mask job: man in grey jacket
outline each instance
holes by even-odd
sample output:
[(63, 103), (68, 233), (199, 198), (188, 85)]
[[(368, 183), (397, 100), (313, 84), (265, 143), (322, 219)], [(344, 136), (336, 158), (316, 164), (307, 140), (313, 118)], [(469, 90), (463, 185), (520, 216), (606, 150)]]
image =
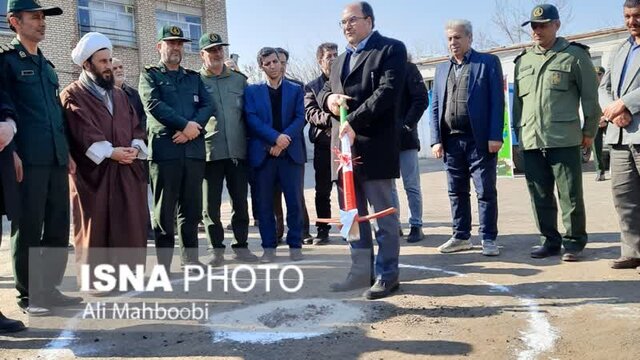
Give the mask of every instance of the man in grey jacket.
[(249, 221), (247, 201), (248, 181), (248, 168), (246, 162), (247, 149), (245, 123), (243, 115), (243, 93), (248, 81), (245, 76), (228, 68), (224, 63), (224, 46), (228, 46), (217, 33), (203, 34), (199, 42), (203, 64), (200, 75), (215, 106), (214, 116), (205, 126), (206, 166), (203, 188), (204, 202), (204, 221), (207, 235), (213, 247), (214, 256), (210, 264), (217, 267), (223, 265), (225, 248), (224, 241), (224, 230), (220, 221), (221, 195), (225, 178), (233, 209), (233, 214), (231, 222), (235, 240), (232, 246), (237, 260), (244, 262), (255, 262), (259, 259), (249, 251), (247, 242)]
[(613, 200), (618, 215), (621, 232), (621, 257), (612, 262), (611, 267), (615, 269), (640, 268), (640, 198), (640, 129), (640, 76), (640, 64), (637, 57), (640, 53), (640, 0), (626, 0), (623, 7), (625, 23), (631, 35), (614, 52), (599, 89), (599, 98), (603, 113), (602, 121), (608, 121), (605, 143), (611, 145), (611, 173)]

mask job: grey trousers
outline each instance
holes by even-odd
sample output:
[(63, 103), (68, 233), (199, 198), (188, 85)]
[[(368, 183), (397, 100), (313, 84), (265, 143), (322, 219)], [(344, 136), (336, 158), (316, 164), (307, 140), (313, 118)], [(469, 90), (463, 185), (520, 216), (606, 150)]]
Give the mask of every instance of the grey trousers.
[(613, 145), (611, 151), (611, 161), (612, 189), (614, 205), (618, 214), (621, 233), (621, 257), (640, 258), (640, 145)]

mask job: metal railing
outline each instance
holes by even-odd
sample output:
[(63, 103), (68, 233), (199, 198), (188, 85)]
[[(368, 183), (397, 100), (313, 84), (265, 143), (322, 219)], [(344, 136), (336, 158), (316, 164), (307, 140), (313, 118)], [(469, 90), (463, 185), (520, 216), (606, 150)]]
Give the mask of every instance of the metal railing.
[(137, 47), (137, 40), (135, 31), (118, 29), (106, 27), (94, 26), (90, 26), (78, 24), (80, 36), (82, 36), (89, 32), (99, 32), (105, 35), (111, 40), (114, 45), (119, 45), (133, 47)]

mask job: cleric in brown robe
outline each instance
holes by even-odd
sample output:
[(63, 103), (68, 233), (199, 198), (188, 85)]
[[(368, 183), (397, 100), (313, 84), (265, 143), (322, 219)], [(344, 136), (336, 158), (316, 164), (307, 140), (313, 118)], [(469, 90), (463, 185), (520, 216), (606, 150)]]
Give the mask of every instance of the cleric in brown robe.
[[(76, 173), (71, 176), (71, 188), (76, 256), (81, 262), (89, 261), (87, 254), (92, 259), (90, 263), (96, 264), (96, 258), (102, 258), (93, 248), (145, 248), (147, 240), (147, 188), (142, 159), (146, 159), (147, 151), (144, 141), (145, 132), (140, 126), (135, 110), (129, 102), (126, 94), (120, 88), (114, 88), (114, 79), (111, 68), (112, 46), (108, 38), (100, 33), (87, 33), (80, 41), (72, 53), (73, 62), (83, 67), (80, 78), (65, 88), (60, 95), (68, 123), (71, 155), (77, 164)], [(144, 250), (140, 250), (132, 259), (119, 261), (125, 263), (135, 262), (144, 264)]]

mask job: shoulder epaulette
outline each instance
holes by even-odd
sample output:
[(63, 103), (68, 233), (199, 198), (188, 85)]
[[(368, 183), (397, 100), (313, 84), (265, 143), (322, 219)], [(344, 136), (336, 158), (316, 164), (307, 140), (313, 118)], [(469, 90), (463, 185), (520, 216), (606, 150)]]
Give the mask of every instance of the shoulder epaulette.
[(520, 53), (521, 54), (517, 55), (513, 62), (516, 63), (517, 63), (518, 59), (525, 54), (526, 54), (527, 50), (525, 47)]
[(145, 71), (149, 72), (155, 70), (160, 70), (160, 68), (158, 66), (154, 65), (147, 65), (144, 67)]
[(246, 79), (248, 79), (248, 76), (243, 73), (240, 71), (232, 69), (229, 70), (234, 71), (232, 72), (236, 73), (242, 76)]
[(0, 54), (7, 52), (11, 52), (11, 51), (15, 50), (15, 46), (13, 44), (9, 43), (5, 44), (0, 44)]
[(570, 42), (570, 45), (578, 46), (578, 47), (582, 48), (589, 53), (590, 47), (584, 44), (577, 42)]
[(53, 68), (55, 69), (55, 65), (48, 59), (46, 59), (47, 63)]

